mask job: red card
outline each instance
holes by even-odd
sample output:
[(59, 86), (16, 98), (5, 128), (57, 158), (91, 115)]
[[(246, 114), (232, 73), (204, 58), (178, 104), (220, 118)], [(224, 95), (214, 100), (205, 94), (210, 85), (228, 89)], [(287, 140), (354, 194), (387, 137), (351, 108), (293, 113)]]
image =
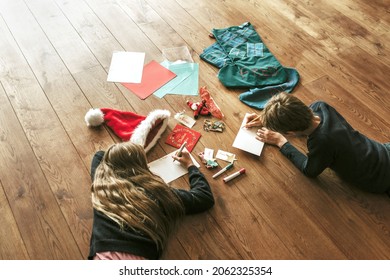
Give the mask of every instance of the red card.
[(130, 90), (140, 98), (144, 99), (151, 95), (154, 92), (171, 80), (177, 75), (157, 62), (153, 60), (151, 62), (144, 66), (143, 70), (142, 79), (141, 83), (123, 83), (121, 84)]
[(186, 147), (189, 152), (191, 152), (199, 139), (201, 135), (200, 133), (187, 127), (177, 124), (172, 131), (168, 136), (165, 143), (174, 147), (179, 148), (186, 140), (187, 144)]

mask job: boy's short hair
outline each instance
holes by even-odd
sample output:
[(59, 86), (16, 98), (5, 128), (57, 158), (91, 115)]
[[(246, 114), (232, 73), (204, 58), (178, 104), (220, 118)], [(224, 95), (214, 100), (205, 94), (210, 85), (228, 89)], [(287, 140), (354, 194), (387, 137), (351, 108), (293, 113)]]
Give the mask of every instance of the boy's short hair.
[(263, 126), (271, 130), (281, 133), (286, 133), (290, 131), (303, 131), (310, 127), (312, 120), (314, 116), (312, 110), (307, 106), (299, 99), (292, 95), (282, 92), (272, 97), (267, 103), (262, 113), (261, 118)]

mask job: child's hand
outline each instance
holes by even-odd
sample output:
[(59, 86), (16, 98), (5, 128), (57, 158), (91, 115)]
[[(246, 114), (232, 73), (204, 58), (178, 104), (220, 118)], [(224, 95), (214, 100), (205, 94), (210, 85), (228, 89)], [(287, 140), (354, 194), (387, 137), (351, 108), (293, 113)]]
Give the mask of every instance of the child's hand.
[(185, 150), (183, 150), (181, 154), (181, 156), (173, 155), (172, 156), (173, 159), (178, 161), (179, 162), (185, 167), (188, 169), (190, 166), (194, 165), (193, 161), (192, 160), (189, 152)]
[(247, 115), (244, 119), (244, 123), (243, 127), (246, 128), (248, 128), (258, 126), (262, 126), (262, 123), (260, 119), (260, 116), (255, 113), (254, 113)]
[(287, 140), (283, 135), (279, 133), (268, 129), (263, 127), (264, 128), (259, 129), (256, 134), (257, 134), (256, 139), (268, 144), (278, 146), (280, 149), (287, 141)]

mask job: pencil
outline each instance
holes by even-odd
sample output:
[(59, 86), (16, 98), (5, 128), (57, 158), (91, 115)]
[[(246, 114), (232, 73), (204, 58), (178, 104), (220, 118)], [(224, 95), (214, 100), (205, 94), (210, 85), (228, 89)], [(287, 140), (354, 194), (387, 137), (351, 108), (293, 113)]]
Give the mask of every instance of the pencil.
[(246, 124), (246, 125), (251, 124), (252, 124), (260, 119), (260, 115), (258, 115), (258, 116)]
[[(180, 157), (183, 150), (187, 143), (186, 140), (181, 146), (176, 154), (176, 156)], [(175, 161), (175, 159), (172, 160)]]

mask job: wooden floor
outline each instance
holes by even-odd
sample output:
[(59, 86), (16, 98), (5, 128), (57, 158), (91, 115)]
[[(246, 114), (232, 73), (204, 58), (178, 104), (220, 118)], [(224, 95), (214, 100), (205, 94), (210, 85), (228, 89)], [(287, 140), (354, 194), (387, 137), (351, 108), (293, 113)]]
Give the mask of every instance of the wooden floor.
[[(214, 172), (201, 167), (212, 186), (216, 201), (215, 207), (206, 213), (186, 218), (170, 242), (163, 259), (390, 259), (390, 200), (389, 196), (364, 193), (344, 183), (329, 169), (316, 179), (305, 178), (275, 147), (266, 146), (259, 158), (231, 147), (245, 112), (256, 112), (238, 100), (238, 95), (243, 91), (226, 89), (218, 80), (216, 68), (199, 59), (199, 53), (214, 42), (208, 35), (211, 28), (222, 28), (250, 21), (271, 51), (284, 66), (297, 68), (301, 80), (294, 94), (308, 104), (316, 100), (323, 100), (334, 106), (358, 130), (380, 142), (390, 142), (390, 0), (241, 0), (163, 0), (0, 0), (0, 259), (85, 259), (88, 254), (92, 220), (90, 196), (90, 162), (94, 152), (119, 141), (107, 128), (88, 129), (83, 117), (90, 107), (106, 107), (135, 112), (144, 115), (154, 109), (168, 109), (173, 114), (187, 108), (185, 102), (188, 98), (197, 101), (199, 97), (169, 96), (162, 99), (152, 96), (143, 101), (120, 85), (105, 82), (113, 51), (138, 51), (146, 53), (146, 62), (153, 60), (162, 61), (161, 49), (187, 45), (200, 68), (199, 86), (206, 85), (226, 116), (226, 131), (221, 134), (202, 131), (203, 120), (199, 119), (194, 128), (203, 134), (194, 151), (195, 155), (206, 147), (237, 153), (236, 168), (245, 167), (248, 173), (226, 185), (210, 177)], [(166, 131), (157, 145), (147, 154), (150, 161), (158, 158), (175, 149), (163, 142), (177, 122), (172, 118)], [(187, 178), (180, 178), (171, 185), (180, 188), (188, 188)], [(300, 148), (305, 150), (305, 139), (290, 139)]]

